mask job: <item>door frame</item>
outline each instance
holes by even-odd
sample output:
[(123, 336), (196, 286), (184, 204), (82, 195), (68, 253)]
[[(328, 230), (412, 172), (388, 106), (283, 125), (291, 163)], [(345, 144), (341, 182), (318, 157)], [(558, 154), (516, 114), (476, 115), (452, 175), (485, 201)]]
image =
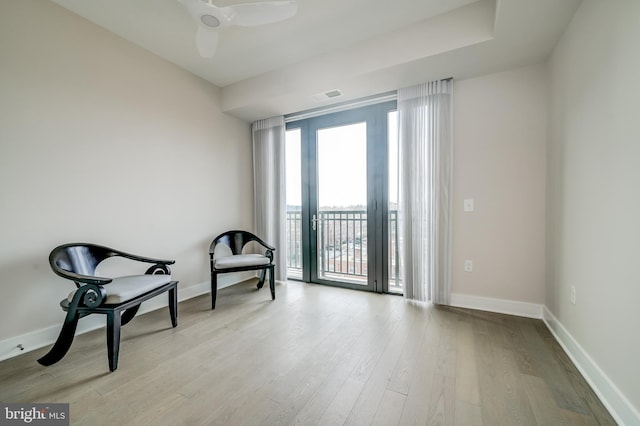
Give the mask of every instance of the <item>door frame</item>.
[[(388, 212), (388, 113), (397, 109), (395, 100), (294, 121), (286, 123), (286, 130), (300, 129), (301, 144), (302, 214), (302, 280), (306, 282), (383, 293), (388, 293), (388, 267), (389, 243)], [(367, 123), (367, 251), (367, 285), (325, 280), (318, 278), (317, 252), (317, 231), (313, 231), (311, 225), (311, 216), (318, 211), (317, 200), (317, 130), (332, 127), (363, 122)]]

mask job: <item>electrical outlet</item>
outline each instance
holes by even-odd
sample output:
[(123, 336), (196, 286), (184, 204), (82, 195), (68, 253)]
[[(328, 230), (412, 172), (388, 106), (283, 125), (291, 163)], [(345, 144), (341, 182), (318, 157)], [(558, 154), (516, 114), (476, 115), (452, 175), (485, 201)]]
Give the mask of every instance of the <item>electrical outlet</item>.
[(472, 272), (473, 270), (473, 261), (471, 260), (465, 260), (464, 265), (464, 271), (467, 272)]
[(575, 305), (576, 303), (576, 290), (575, 286), (571, 286), (570, 289), (570, 302)]

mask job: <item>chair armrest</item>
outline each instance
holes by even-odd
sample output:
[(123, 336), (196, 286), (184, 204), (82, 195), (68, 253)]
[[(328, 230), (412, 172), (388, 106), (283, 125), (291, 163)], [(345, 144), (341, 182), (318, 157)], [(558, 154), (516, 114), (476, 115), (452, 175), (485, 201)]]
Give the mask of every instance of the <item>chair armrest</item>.
[(271, 251), (275, 251), (276, 249), (276, 248), (261, 240), (260, 238), (256, 237), (255, 241), (257, 242), (267, 249)]
[(136, 255), (124, 252), (113, 250), (113, 253), (119, 256), (129, 259), (142, 262), (149, 263), (165, 265), (170, 265), (175, 263), (175, 260), (166, 260), (150, 258)]
[(87, 284), (104, 285), (113, 282), (111, 278), (93, 276), (83, 275), (68, 271), (59, 268), (55, 268), (54, 271), (57, 275), (75, 282), (79, 282)]
[(75, 308), (79, 307), (81, 299), (85, 306), (91, 308), (95, 308), (101, 305), (107, 296), (106, 290), (101, 285), (87, 284), (80, 287), (74, 294), (73, 298), (71, 302), (71, 306)]
[(273, 252), (275, 249), (275, 248), (272, 250), (268, 248), (267, 248), (265, 252), (265, 256), (269, 259), (272, 264), (274, 256)]
[(270, 245), (255, 235), (247, 231), (233, 230), (234, 231), (229, 231), (219, 235), (211, 242), (209, 249), (210, 259), (213, 260), (215, 256), (215, 250), (218, 244), (223, 244), (229, 246), (233, 254), (241, 254), (247, 244), (253, 241), (267, 249), (267, 253), (272, 253), (277, 249)]
[(276, 248), (268, 244), (257, 237), (255, 241), (262, 245), (262, 246), (266, 248), (265, 255), (266, 257), (270, 259), (270, 262), (273, 262), (274, 255), (273, 253), (276, 249)]

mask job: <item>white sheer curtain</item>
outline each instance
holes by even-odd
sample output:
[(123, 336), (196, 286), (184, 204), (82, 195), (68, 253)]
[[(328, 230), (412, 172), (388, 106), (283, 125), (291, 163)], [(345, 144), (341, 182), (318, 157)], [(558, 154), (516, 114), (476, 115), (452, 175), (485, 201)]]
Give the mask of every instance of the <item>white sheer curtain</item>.
[(286, 280), (286, 210), (285, 177), (285, 126), (284, 117), (280, 116), (258, 121), (252, 124), (254, 183), (254, 206), (255, 228), (256, 234), (265, 241), (277, 248), (274, 254), (275, 272), (275, 280), (280, 281)]
[(451, 127), (452, 80), (442, 80), (398, 90), (399, 150), (399, 229), (400, 273), (404, 288), (405, 299), (420, 301), (431, 300), (434, 304), (450, 304), (451, 270), (451, 203), (452, 181), (452, 131)]

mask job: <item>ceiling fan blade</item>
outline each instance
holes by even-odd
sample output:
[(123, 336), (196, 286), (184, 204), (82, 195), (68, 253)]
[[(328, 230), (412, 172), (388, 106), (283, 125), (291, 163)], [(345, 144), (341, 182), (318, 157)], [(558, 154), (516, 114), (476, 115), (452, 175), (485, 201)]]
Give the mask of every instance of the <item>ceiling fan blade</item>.
[(297, 11), (297, 2), (294, 0), (285, 0), (281, 1), (275, 1), (256, 3), (248, 3), (219, 8), (230, 25), (247, 26), (256, 26), (273, 23), (287, 19), (295, 15)]
[(199, 23), (196, 36), (196, 42), (198, 51), (201, 57), (208, 58), (213, 57), (217, 49), (218, 41), (219, 36), (217, 31), (209, 28), (204, 25)]
[(248, 3), (225, 7), (217, 7), (209, 0), (178, 0), (196, 21), (197, 25), (196, 43), (200, 55), (205, 58), (210, 58), (214, 56), (218, 43), (218, 28), (234, 25), (243, 26), (257, 26), (280, 21), (294, 16), (297, 11), (297, 4), (295, 0), (282, 0), (257, 3)]

